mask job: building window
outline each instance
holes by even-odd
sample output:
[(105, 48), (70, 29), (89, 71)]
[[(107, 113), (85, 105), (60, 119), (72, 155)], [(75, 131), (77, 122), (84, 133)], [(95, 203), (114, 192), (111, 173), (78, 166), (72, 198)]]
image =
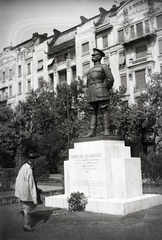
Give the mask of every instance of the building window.
[(131, 38), (134, 38), (135, 36), (134, 26), (133, 24), (130, 28), (131, 36)]
[(125, 57), (125, 52), (123, 51), (121, 52), (119, 52), (119, 66), (122, 66), (126, 64)]
[(126, 75), (121, 75), (121, 86), (124, 86), (127, 90), (127, 82)]
[(19, 65), (18, 68), (18, 76), (21, 76), (22, 72), (21, 74), (21, 65)]
[(119, 32), (118, 30), (118, 37), (119, 43), (124, 41), (124, 30), (120, 30)]
[(77, 79), (76, 78), (76, 66), (74, 66), (70, 69), (72, 69), (72, 72), (73, 80)]
[(43, 60), (39, 60), (41, 61), (38, 61), (37, 70), (39, 70), (43, 69)]
[(27, 74), (30, 74), (31, 72), (31, 63), (28, 63), (27, 66)]
[(158, 29), (162, 28), (162, 14), (156, 17), (157, 23), (157, 27)]
[(89, 42), (82, 44), (82, 54), (84, 55), (89, 53)]
[(149, 33), (150, 31), (149, 25), (149, 21), (147, 19), (145, 22), (145, 33)]
[(5, 98), (5, 90), (3, 88), (2, 93), (2, 100), (6, 99)]
[(146, 45), (141, 45), (143, 46), (136, 47), (136, 58), (138, 59), (144, 57), (148, 56), (147, 55), (147, 49)]
[(67, 82), (67, 74), (66, 70), (61, 70), (63, 71), (59, 71), (59, 83), (62, 83)]
[(106, 35), (102, 37), (103, 47), (104, 48), (108, 47), (108, 36)]
[(19, 82), (18, 85), (18, 94), (21, 94), (22, 93), (22, 89), (21, 82)]
[(5, 72), (4, 70), (3, 75), (2, 82), (5, 82)]
[(136, 25), (137, 35), (138, 37), (143, 36), (143, 27), (142, 22), (137, 24)]
[(38, 80), (38, 88), (42, 88), (43, 86), (43, 77), (39, 77)]
[(159, 54), (162, 54), (162, 39), (160, 39), (158, 40), (159, 48)]
[(85, 62), (82, 66), (83, 72), (83, 76), (85, 76), (90, 68), (90, 63), (88, 61), (86, 64)]
[(31, 89), (31, 82), (30, 78), (27, 82), (27, 91), (30, 91)]
[(50, 86), (53, 86), (54, 84), (54, 77), (52, 72), (51, 74), (50, 72), (49, 77)]
[(135, 72), (136, 86), (136, 90), (140, 90), (145, 88), (146, 86), (145, 74), (145, 70), (140, 70)]
[(160, 65), (160, 71), (162, 74), (162, 65)]
[(9, 69), (9, 79), (12, 79), (12, 69)]
[(9, 88), (9, 95), (11, 98), (12, 94), (12, 85), (10, 85)]

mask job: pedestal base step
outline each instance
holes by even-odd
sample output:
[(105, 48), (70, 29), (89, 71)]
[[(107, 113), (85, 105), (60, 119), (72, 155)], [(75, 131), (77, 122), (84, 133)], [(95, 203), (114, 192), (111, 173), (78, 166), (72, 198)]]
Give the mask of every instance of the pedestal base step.
[[(89, 198), (88, 199), (88, 203), (86, 206), (86, 211), (94, 212), (99, 213), (104, 213), (113, 215), (124, 216), (131, 213), (136, 212), (156, 206), (161, 205), (162, 203), (162, 195), (158, 194), (146, 194), (140, 196), (127, 199), (110, 198), (110, 199)], [(62, 208), (66, 208), (67, 210), (68, 205), (67, 200), (67, 196), (65, 195), (59, 195), (55, 196), (45, 197), (45, 206), (47, 207)]]

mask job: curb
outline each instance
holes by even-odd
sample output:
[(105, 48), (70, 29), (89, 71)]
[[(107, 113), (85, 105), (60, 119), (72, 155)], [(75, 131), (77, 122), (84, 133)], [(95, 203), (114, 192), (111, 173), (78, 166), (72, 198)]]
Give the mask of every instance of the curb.
[[(14, 196), (4, 196), (0, 197), (0, 206), (14, 204), (14, 203), (18, 203), (20, 202), (19, 198), (18, 198)], [(42, 195), (42, 200), (46, 199), (45, 198), (45, 197), (50, 196), (63, 194), (64, 190), (62, 189), (58, 189), (60, 190), (45, 191)]]

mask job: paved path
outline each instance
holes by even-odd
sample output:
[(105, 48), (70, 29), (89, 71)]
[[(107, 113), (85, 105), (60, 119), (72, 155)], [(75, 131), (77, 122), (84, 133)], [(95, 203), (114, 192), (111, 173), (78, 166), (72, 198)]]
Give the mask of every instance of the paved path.
[(23, 227), (23, 221), (22, 216), (18, 214), (21, 206), (17, 203), (10, 205), (0, 206), (0, 215), (1, 219), (0, 224), (0, 240), (70, 240), (155, 240), (162, 240), (162, 206), (155, 207), (147, 210), (132, 214), (122, 217), (103, 214), (94, 213), (86, 212), (78, 212), (68, 213), (66, 209), (58, 209), (48, 208), (43, 205), (38, 206), (32, 215), (33, 219), (34, 232), (23, 232), (22, 225)]

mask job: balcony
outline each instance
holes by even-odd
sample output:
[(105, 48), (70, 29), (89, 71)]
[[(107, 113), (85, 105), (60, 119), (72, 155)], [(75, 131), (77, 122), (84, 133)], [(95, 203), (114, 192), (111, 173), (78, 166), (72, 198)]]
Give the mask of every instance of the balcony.
[(57, 62), (57, 68), (60, 69), (65, 69), (69, 67), (77, 65), (76, 64), (76, 59), (74, 58), (68, 58), (68, 59), (60, 61)]
[(147, 31), (149, 32), (145, 32), (141, 34), (137, 35), (137, 33), (132, 36), (129, 35), (126, 39), (126, 37), (123, 38), (122, 43), (126, 48), (127, 46), (132, 44), (133, 43), (140, 41), (142, 40), (140, 39), (152, 40), (150, 39), (154, 40), (154, 39), (157, 35), (158, 34), (154, 31)]
[(129, 59), (129, 65), (128, 63), (127, 67), (130, 67), (143, 63), (155, 62), (153, 59), (152, 55), (150, 54), (149, 54), (144, 57), (133, 60), (134, 59)]

